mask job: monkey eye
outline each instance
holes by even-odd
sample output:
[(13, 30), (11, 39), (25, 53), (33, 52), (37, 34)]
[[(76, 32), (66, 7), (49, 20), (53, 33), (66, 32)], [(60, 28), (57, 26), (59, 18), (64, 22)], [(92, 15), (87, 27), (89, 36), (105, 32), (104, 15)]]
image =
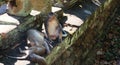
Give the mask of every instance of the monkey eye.
[(55, 28), (58, 29), (60, 27), (58, 26)]
[(11, 6), (13, 7), (17, 7), (16, 0), (11, 0), (10, 3)]

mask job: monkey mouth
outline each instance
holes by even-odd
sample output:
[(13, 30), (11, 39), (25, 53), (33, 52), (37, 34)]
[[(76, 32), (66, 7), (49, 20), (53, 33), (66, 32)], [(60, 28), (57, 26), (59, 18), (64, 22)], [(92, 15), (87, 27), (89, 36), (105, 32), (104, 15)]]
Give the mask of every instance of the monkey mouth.
[(54, 40), (58, 37), (55, 35), (50, 35), (49, 37), (53, 40)]

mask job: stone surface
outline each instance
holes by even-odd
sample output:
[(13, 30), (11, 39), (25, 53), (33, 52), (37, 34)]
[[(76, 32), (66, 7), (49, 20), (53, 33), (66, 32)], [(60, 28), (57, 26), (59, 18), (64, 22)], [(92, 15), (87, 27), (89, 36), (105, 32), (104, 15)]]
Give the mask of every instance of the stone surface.
[(75, 4), (78, 0), (54, 0), (53, 3), (54, 6), (60, 7), (66, 9), (70, 8), (71, 6)]
[[(80, 27), (81, 24), (83, 24), (83, 20), (76, 16), (71, 14), (67, 14), (63, 13), (65, 14), (63, 15), (67, 17), (67, 21), (66, 19), (65, 24), (71, 24), (69, 25), (64, 27), (63, 30), (67, 31), (68, 33), (73, 34), (78, 28), (77, 27)], [(75, 25), (76, 27), (74, 27)], [(71, 25), (71, 26), (70, 27), (70, 25)]]

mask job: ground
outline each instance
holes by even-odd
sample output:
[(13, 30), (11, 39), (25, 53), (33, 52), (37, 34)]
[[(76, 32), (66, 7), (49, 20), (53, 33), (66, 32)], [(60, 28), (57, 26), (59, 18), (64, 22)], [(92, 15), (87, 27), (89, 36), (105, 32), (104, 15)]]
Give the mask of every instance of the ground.
[(120, 65), (120, 12), (119, 14), (120, 9), (119, 9), (116, 14), (115, 20), (112, 21), (114, 22), (108, 29), (108, 30), (107, 34), (103, 35), (102, 40), (101, 38), (99, 43), (104, 45), (100, 46), (100, 50), (99, 48), (98, 50), (96, 58), (95, 63), (94, 65)]

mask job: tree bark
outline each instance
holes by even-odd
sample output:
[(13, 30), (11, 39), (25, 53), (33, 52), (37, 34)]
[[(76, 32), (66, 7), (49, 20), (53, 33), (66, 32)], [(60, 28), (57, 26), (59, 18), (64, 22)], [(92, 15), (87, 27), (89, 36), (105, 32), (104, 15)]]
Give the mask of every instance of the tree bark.
[(99, 44), (98, 42), (102, 34), (105, 34), (106, 28), (110, 26), (112, 24), (111, 20), (113, 20), (115, 15), (115, 13), (119, 6), (120, 2), (119, 0), (106, 0), (106, 1), (94, 14), (90, 16), (80, 28), (71, 36), (70, 35), (58, 46), (53, 49), (50, 55), (46, 57), (47, 63), (50, 65), (93, 65), (94, 61), (95, 61), (96, 49), (97, 48)]

